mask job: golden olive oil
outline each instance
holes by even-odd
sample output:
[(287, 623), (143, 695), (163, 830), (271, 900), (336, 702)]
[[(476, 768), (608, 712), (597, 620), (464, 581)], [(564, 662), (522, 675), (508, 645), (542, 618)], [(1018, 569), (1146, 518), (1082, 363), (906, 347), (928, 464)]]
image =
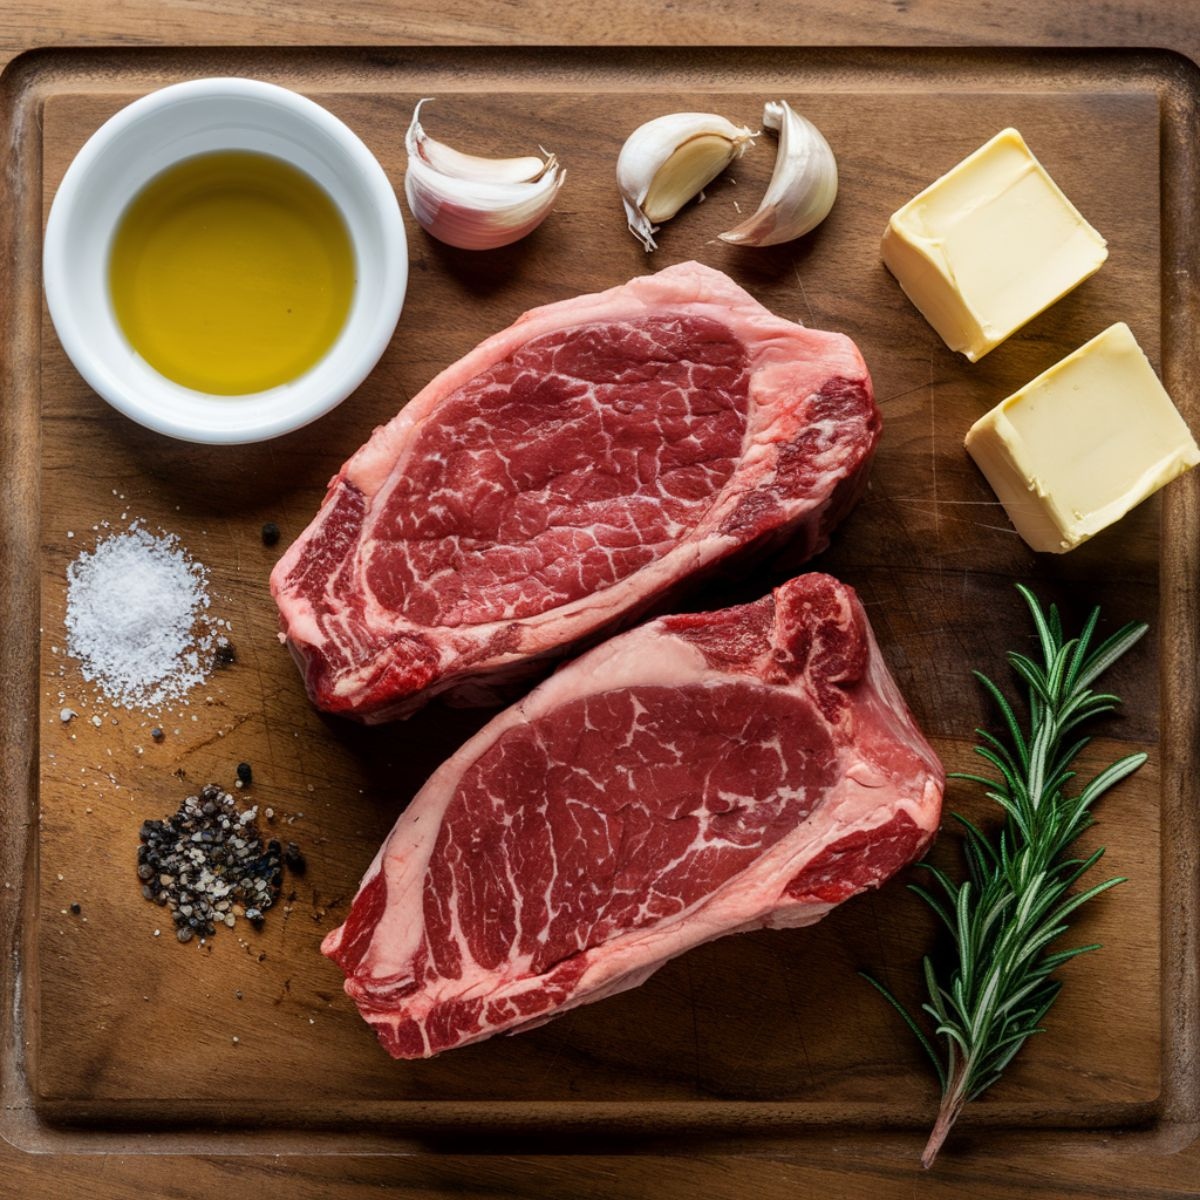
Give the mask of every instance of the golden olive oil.
[(333, 344), (346, 321), (355, 284), (354, 250), (344, 219), (327, 193), (308, 175), (278, 158), (253, 152), (222, 150), (185, 159), (152, 178), (130, 203), (116, 228), (109, 260), (110, 291), (118, 322), (135, 350), (162, 375), (182, 385), (207, 393), (235, 395), (257, 392), (294, 380), (318, 362)]

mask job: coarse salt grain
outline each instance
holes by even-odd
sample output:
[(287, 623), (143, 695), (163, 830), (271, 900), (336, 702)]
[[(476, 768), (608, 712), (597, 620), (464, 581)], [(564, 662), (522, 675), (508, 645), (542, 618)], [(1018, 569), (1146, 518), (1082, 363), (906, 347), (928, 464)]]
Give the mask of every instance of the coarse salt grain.
[(83, 677), (98, 686), (111, 701), (124, 707), (154, 708), (178, 699), (208, 676), (216, 639), (206, 614), (209, 604), (205, 567), (191, 560), (173, 534), (154, 535), (136, 522), (128, 531), (99, 540), (94, 551), (82, 553), (68, 568), (67, 627), (69, 652), (80, 661)]

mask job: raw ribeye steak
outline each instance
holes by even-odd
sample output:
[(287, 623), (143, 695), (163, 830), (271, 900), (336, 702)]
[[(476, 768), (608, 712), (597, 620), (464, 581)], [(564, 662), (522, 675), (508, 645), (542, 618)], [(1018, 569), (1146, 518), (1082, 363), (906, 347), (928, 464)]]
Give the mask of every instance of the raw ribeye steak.
[(937, 827), (945, 774), (890, 677), (854, 592), (827, 575), (800, 575), (758, 602), (713, 613), (664, 617), (614, 638), (568, 665), (486, 726), (434, 774), (405, 811), (364, 877), (345, 924), (328, 935), (321, 948), (346, 971), (346, 989), (391, 1055), (412, 1059), (538, 1024), (568, 1009), (638, 985), (673, 955), (730, 932), (811, 924), (849, 896), (880, 883), (923, 850)]
[(308, 693), (317, 707), (375, 722), (409, 714), (437, 692), (452, 691), (458, 704), (495, 701), (495, 684), (534, 672), (539, 661), (639, 615), (682, 582), (740, 550), (791, 540), (801, 557), (818, 551), (861, 491), (881, 426), (868, 374), (856, 346), (843, 335), (813, 331), (774, 316), (720, 272), (690, 262), (603, 292), (533, 310), (439, 375), (341, 468), (313, 522), (279, 562), (270, 579), (285, 637), (304, 673)]

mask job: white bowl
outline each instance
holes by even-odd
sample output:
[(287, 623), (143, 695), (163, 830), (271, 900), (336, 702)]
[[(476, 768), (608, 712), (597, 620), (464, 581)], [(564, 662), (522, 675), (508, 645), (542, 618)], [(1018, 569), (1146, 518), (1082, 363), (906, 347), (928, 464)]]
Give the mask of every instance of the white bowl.
[[(260, 441), (302, 427), (332, 409), (357, 388), (381, 356), (392, 335), (402, 307), (408, 275), (407, 245), (397, 196), (377, 160), (349, 128), (320, 105), (281, 87), (249, 79), (210, 78), (169, 86), (137, 100), (112, 117), (86, 143), (67, 170), (49, 213), (43, 256), (44, 285), (50, 314), (64, 350), (89, 385), (114, 407), (144, 426), (186, 441), (227, 444)], [(248, 150), (277, 156), (305, 172), (326, 190), (346, 220), (356, 258), (356, 283), (350, 311), (339, 337), (321, 360), (299, 378), (268, 390), (241, 396), (211, 395), (176, 384), (147, 364), (132, 347), (117, 322), (109, 291), (108, 266), (112, 238), (125, 207), (151, 178), (181, 159), (216, 150)]]

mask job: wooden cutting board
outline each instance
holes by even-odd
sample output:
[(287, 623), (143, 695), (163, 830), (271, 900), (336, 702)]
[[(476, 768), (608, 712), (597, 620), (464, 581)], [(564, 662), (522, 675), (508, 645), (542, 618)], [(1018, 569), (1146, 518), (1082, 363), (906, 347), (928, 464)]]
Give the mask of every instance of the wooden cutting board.
[[(442, 367), (531, 306), (618, 284), (637, 273), (694, 257), (726, 271), (778, 314), (852, 335), (871, 367), (886, 426), (869, 493), (816, 564), (859, 588), (892, 671), (950, 770), (969, 767), (972, 726), (993, 723), (970, 670), (1003, 675), (1004, 651), (1029, 645), (1029, 626), (1012, 583), (1025, 580), (1077, 625), (1097, 601), (1108, 626), (1148, 618), (1153, 634), (1111, 680), (1127, 705), (1103, 730), (1089, 765), (1143, 747), (1152, 763), (1104, 801), (1090, 843), (1108, 845), (1107, 868), (1131, 881), (1084, 913), (1075, 936), (1106, 947), (1074, 964), (1047, 1030), (964, 1120), (957, 1155), (1091, 1154), (1117, 1137), (1126, 1154), (1167, 1155), (1195, 1119), (1195, 675), (1196, 478), (1189, 478), (1065, 559), (1034, 556), (1016, 536), (960, 446), (966, 427), (987, 408), (1115, 320), (1127, 320), (1196, 428), (1193, 292), (1178, 265), (1195, 260), (1195, 228), (1174, 218), (1196, 191), (1196, 164), (1184, 132), (1196, 81), (1166, 55), (1081, 56), (738, 53), (483, 53), (458, 51), (45, 55), (29, 65), (14, 107), (17, 216), (36, 238), (62, 172), (89, 133), (126, 102), (161, 84), (221, 71), (276, 80), (323, 102), (363, 137), (398, 187), (403, 177), (403, 133), (416, 98), (435, 95), (427, 127), (481, 153), (546, 145), (570, 171), (558, 213), (525, 243), (483, 256), (449, 250), (409, 224), (412, 275), (397, 337), (364, 387), (311, 429), (260, 446), (212, 449), (167, 441), (125, 421), (89, 392), (62, 353), (31, 278), (19, 278), (18, 403), (8, 468), (36, 504), (39, 587), (35, 776), (5, 801), (8, 828), (26, 826), (31, 857), (4, 897), (20, 932), (17, 1022), (7, 1058), (5, 1136), (47, 1152), (430, 1153), (438, 1149), (715, 1150), (810, 1155), (818, 1145), (906, 1170), (937, 1099), (926, 1067), (896, 1019), (855, 973), (869, 967), (912, 1001), (919, 957), (936, 944), (931, 922), (900, 882), (848, 903), (815, 929), (727, 938), (667, 965), (644, 987), (516, 1038), (498, 1038), (427, 1063), (391, 1063), (341, 993), (339, 972), (317, 952), (398, 811), (436, 765), (488, 716), (435, 707), (398, 726), (367, 731), (313, 713), (276, 630), (266, 579), (277, 553), (305, 526), (342, 459)], [(1110, 242), (1110, 260), (1097, 276), (974, 367), (946, 351), (878, 262), (878, 234), (897, 206), (1004, 125), (1015, 124), (1069, 196)], [(214, 613), (230, 622), (237, 660), (165, 715), (115, 711), (83, 683), (62, 642), (66, 566), (77, 554), (136, 519), (174, 533), (209, 570)], [(756, 254), (714, 240), (758, 201), (773, 162), (766, 142), (665, 230), (651, 260), (625, 231), (611, 172), (623, 136), (648, 116), (681, 108), (711, 109), (753, 123), (764, 100), (784, 95), (822, 128), (839, 156), (842, 189), (833, 215), (811, 239)], [(133, 869), (138, 827), (211, 779), (230, 787), (239, 760), (255, 767), (247, 799), (277, 813), (273, 832), (301, 846), (309, 867), (260, 930), (223, 931), (205, 947), (178, 945), (139, 893)], [(760, 595), (779, 579), (769, 566), (693, 601), (700, 608)], [(984, 813), (971, 790), (952, 785), (949, 806)], [(285, 542), (271, 551), (258, 535), (264, 520), (279, 523)], [(936, 856), (952, 863), (956, 846), (944, 837)], [(10, 711), (10, 738), (30, 739)]]

